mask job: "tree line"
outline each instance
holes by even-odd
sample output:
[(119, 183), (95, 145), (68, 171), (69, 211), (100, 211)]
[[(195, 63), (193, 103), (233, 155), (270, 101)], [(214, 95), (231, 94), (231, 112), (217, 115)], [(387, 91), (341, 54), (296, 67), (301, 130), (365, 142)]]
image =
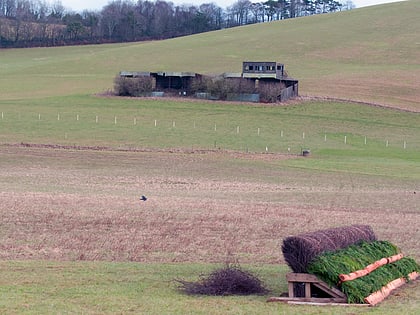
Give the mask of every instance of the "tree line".
[(59, 0), (51, 4), (45, 0), (0, 0), (0, 48), (19, 47), (52, 46), (136, 41), (171, 38), (239, 26), (247, 24), (267, 22), (271, 21), (352, 9), (354, 5), (351, 1), (319, 0), (270, 0), (263, 2), (254, 3), (248, 0), (238, 0), (229, 7), (224, 9), (213, 3), (204, 3), (198, 6), (192, 5), (175, 5), (171, 2), (160, 1), (145, 1), (115, 0), (110, 2), (99, 11), (86, 10), (77, 12), (66, 9)]

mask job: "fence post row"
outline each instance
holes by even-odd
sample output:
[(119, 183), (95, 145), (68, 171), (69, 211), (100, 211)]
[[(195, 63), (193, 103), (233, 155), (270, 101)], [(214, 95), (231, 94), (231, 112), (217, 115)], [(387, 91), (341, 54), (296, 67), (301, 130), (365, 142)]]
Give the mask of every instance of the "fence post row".
[[(403, 142), (403, 149), (407, 149), (407, 142), (405, 139)], [(5, 114), (3, 110), (1, 113), (1, 119), (4, 120), (6, 115)], [(259, 126), (257, 129), (257, 135), (260, 136), (261, 134), (261, 129)], [(99, 117), (97, 114), (95, 117), (95, 123), (99, 123)], [(137, 119), (135, 116), (133, 119), (133, 125), (137, 125)], [(240, 132), (240, 126), (236, 126), (236, 133), (239, 134)], [(57, 113), (57, 121), (60, 121), (62, 117), (61, 118), (60, 113)], [(389, 140), (385, 140), (385, 146), (389, 148)], [(282, 129), (280, 132), (280, 137), (283, 138), (284, 136), (284, 132)], [(114, 125), (117, 125), (117, 116), (114, 116)], [(347, 135), (344, 135), (344, 144), (347, 144)], [(367, 136), (364, 136), (364, 145), (367, 145)], [(175, 128), (176, 126), (176, 121), (172, 121), (172, 127)], [(78, 121), (80, 120), (80, 116), (78, 113), (76, 116), (76, 120)], [(303, 133), (302, 131), (302, 139), (304, 140), (306, 136), (304, 131)], [(327, 135), (325, 132), (324, 137), (324, 142), (328, 141), (327, 140)], [(38, 120), (40, 121), (42, 116), (39, 112), (38, 115)], [(214, 131), (217, 131), (217, 125), (215, 122), (214, 127)], [(196, 129), (196, 121), (194, 121), (193, 124), (193, 128)], [(154, 126), (157, 127), (157, 121), (155, 118), (154, 122)], [(65, 137), (67, 140), (68, 135), (69, 134), (65, 133)], [(265, 147), (266, 152), (268, 152), (268, 146)], [(290, 148), (287, 149), (290, 151)], [(20, 114), (19, 112), (19, 116), (20, 118)], [(216, 145), (216, 141), (215, 144), (213, 145)]]

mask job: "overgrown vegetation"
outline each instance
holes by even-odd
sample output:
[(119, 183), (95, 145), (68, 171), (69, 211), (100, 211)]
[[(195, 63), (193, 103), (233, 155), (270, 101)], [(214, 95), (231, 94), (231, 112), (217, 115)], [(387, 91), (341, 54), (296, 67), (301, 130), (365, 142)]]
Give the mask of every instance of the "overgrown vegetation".
[(114, 90), (117, 95), (122, 96), (131, 96), (135, 97), (145, 95), (145, 93), (153, 92), (153, 81), (151, 77), (138, 77), (132, 78), (117, 76), (115, 79)]
[[(261, 102), (272, 103), (278, 101), (282, 90), (286, 86), (282, 83), (278, 82), (269, 82), (261, 81), (257, 83), (253, 80), (241, 78), (225, 78), (221, 76), (201, 76), (201, 75), (192, 79), (188, 95), (195, 96), (199, 93), (205, 93), (209, 99), (226, 100), (233, 95), (248, 94), (258, 94)], [(147, 76), (125, 77), (117, 75), (114, 80), (114, 93), (119, 96), (131, 96), (133, 97), (150, 95), (151, 92), (158, 91), (153, 85), (153, 78)], [(173, 95), (173, 91), (168, 92)]]
[[(399, 253), (398, 247), (387, 241), (377, 241), (373, 242), (362, 242), (334, 252), (326, 252), (316, 257), (312, 263), (308, 266), (308, 272), (313, 273), (332, 286), (337, 286), (339, 283), (339, 274), (347, 274), (362, 269), (378, 260), (392, 256)], [(379, 290), (393, 280), (403, 277), (407, 279), (408, 274), (415, 271), (420, 271), (420, 267), (413, 258), (404, 257), (401, 259), (389, 264), (384, 265), (364, 276), (350, 281), (345, 281), (339, 285), (348, 298), (348, 303), (364, 303), (364, 298), (374, 292)]]
[(186, 294), (197, 295), (215, 295), (219, 296), (236, 295), (265, 294), (269, 292), (262, 283), (260, 279), (249, 271), (245, 270), (238, 265), (227, 264), (224, 268), (217, 269), (208, 275), (202, 275), (198, 281), (194, 282), (190, 282), (182, 280), (176, 280), (179, 284), (179, 289)]

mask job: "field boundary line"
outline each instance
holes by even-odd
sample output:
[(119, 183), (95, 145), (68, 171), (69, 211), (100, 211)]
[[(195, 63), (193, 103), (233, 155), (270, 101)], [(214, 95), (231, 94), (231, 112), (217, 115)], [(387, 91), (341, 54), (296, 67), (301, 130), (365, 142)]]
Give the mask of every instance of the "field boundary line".
[(302, 95), (298, 97), (293, 100), (312, 101), (314, 100), (319, 101), (337, 102), (346, 103), (351, 103), (371, 106), (386, 109), (392, 109), (403, 112), (414, 113), (420, 113), (420, 110), (412, 110), (400, 107), (396, 105), (387, 105), (371, 102), (348, 99), (323, 96)]
[(99, 151), (122, 152), (145, 153), (168, 153), (191, 154), (233, 154), (236, 156), (248, 156), (257, 157), (259, 156), (269, 158), (294, 158), (302, 156), (298, 154), (287, 153), (265, 152), (255, 152), (249, 151), (245, 152), (225, 149), (199, 149), (177, 148), (153, 148), (125, 147), (92, 146), (70, 145), (52, 144), (30, 143), (22, 142), (20, 143), (1, 143), (0, 147), (29, 148), (43, 149), (60, 150), (89, 151)]

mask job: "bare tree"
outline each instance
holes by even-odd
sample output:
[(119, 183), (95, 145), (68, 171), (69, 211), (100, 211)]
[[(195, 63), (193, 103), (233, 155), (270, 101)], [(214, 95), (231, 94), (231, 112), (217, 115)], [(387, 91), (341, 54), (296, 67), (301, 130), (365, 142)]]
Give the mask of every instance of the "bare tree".
[(223, 15), (222, 14), (222, 9), (213, 3), (206, 3), (199, 6), (199, 12), (200, 12), (205, 15), (206, 18), (208, 23), (208, 27), (212, 30), (221, 28)]
[(56, 0), (51, 4), (46, 0), (0, 0), (0, 47), (20, 47), (40, 45), (61, 45), (78, 43), (82, 41), (88, 43), (130, 41), (149, 39), (161, 39), (215, 30), (225, 27), (230, 27), (308, 15), (350, 9), (354, 7), (352, 1), (344, 0), (267, 0), (263, 2), (253, 3), (249, 0), (239, 0), (225, 10), (212, 3), (204, 3), (199, 6), (189, 5), (183, 5), (174, 7), (173, 3), (162, 0), (112, 0), (98, 12), (84, 10), (79, 13), (66, 10), (60, 0)]
[(250, 7), (250, 12), (252, 13), (253, 17), (253, 18), (252, 22), (254, 23), (265, 22), (265, 7), (263, 3), (259, 2), (257, 3), (252, 3)]
[(104, 33), (110, 40), (113, 36), (120, 19), (121, 9), (121, 1), (113, 1), (115, 2), (111, 2), (103, 8), (101, 12), (102, 18), (102, 26), (104, 29)]
[(0, 0), (0, 16), (9, 17), (14, 17), (16, 14), (16, 10), (17, 6), (16, 4), (16, 0)]

